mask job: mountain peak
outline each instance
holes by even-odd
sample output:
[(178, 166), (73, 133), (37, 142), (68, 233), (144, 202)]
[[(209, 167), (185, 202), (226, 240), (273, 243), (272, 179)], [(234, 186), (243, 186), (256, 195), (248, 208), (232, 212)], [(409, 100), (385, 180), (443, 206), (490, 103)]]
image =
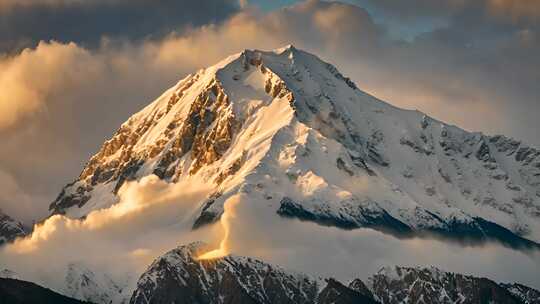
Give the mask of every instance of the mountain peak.
[(537, 248), (540, 232), (540, 151), (503, 136), (490, 136), (469, 132), (433, 119), (420, 112), (396, 108), (362, 91), (332, 65), (309, 53), (288, 46), (274, 51), (246, 50), (185, 78), (127, 121), (87, 164), (78, 179), (66, 186), (51, 206), (52, 212), (78, 218), (96, 209), (107, 208), (118, 201), (117, 192), (125, 182), (153, 174), (168, 182), (193, 181), (207, 185), (211, 189), (206, 199), (193, 203), (197, 212), (192, 219), (194, 228), (216, 222), (224, 212), (224, 205), (234, 194), (245, 193), (252, 201), (262, 201), (268, 208), (268, 216), (280, 216), (348, 229), (368, 227), (401, 237), (432, 234), (473, 244), (494, 240), (515, 248)]
[(129, 303), (147, 303), (148, 299), (161, 303), (191, 303), (195, 302), (212, 303), (300, 303), (308, 304), (313, 303), (323, 304), (328, 303), (377, 303), (373, 298), (346, 286), (333, 279), (326, 280), (326, 284), (321, 280), (314, 279), (306, 275), (287, 271), (282, 268), (253, 258), (237, 256), (227, 256), (219, 259), (209, 260), (197, 260), (198, 249), (205, 244), (198, 243), (179, 247), (156, 259), (141, 277)]

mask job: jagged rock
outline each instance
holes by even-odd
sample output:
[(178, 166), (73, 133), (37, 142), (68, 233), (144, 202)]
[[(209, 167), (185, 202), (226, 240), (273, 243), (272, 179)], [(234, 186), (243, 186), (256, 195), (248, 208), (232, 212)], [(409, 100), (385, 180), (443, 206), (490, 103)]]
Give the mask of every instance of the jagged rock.
[(446, 272), (433, 267), (429, 268), (421, 268), (399, 267), (387, 267), (382, 269), (368, 280), (368, 285), (372, 290), (377, 299), (386, 304), (411, 303), (471, 303), (527, 303), (510, 292), (507, 287), (498, 284), (488, 279)]
[(236, 256), (227, 256), (210, 260), (197, 260), (197, 256), (210, 249), (202, 243), (196, 243), (179, 247), (156, 259), (140, 279), (130, 301), (131, 304), (148, 303), (235, 303), (314, 303), (377, 303), (372, 299), (333, 280), (328, 280), (326, 286), (306, 275), (291, 273), (277, 266), (271, 265), (255, 259)]
[(25, 236), (28, 232), (28, 230), (22, 223), (18, 222), (6, 214), (0, 209), (0, 245), (7, 242), (10, 242), (19, 237)]
[(322, 290), (318, 296), (317, 301), (318, 304), (350, 304), (361, 303), (366, 304), (377, 303), (372, 296), (367, 296), (358, 291), (344, 285), (338, 281), (334, 279), (327, 279), (327, 286)]
[(156, 259), (140, 278), (130, 301), (131, 304), (188, 303), (266, 303), (344, 304), (353, 303), (363, 304), (432, 303), (457, 303), (532, 304), (539, 303), (540, 291), (518, 284), (500, 284), (488, 279), (448, 272), (432, 267), (386, 267), (369, 277), (366, 285), (359, 279), (352, 280), (348, 285), (332, 278), (322, 279), (292, 272), (256, 259), (231, 255), (209, 260), (197, 260), (197, 256), (209, 250), (208, 246), (202, 243), (193, 243), (186, 246), (181, 246)]
[(513, 284), (500, 284), (512, 294), (519, 299), (525, 304), (540, 304), (540, 291), (520, 284), (515, 283)]

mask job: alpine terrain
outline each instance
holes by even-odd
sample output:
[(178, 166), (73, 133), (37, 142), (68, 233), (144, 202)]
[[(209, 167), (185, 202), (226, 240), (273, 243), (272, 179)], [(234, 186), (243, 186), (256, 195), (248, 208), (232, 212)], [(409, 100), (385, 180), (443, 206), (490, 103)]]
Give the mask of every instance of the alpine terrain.
[(279, 267), (251, 258), (231, 256), (210, 260), (198, 260), (197, 256), (206, 250), (201, 242), (185, 246), (181, 246), (156, 259), (139, 280), (137, 287), (130, 300), (130, 304), (163, 303), (340, 303), (383, 303), (387, 304), (402, 303), (516, 303), (527, 304), (540, 303), (540, 292), (522, 285), (514, 284), (498, 284), (488, 279), (445, 272), (436, 268), (385, 267), (368, 279), (367, 284), (358, 279), (343, 283), (331, 278), (315, 278), (302, 274), (287, 272)]
[[(213, 189), (206, 199), (196, 203), (192, 221), (194, 229), (217, 221), (222, 216), (227, 199), (240, 192), (253, 202), (264, 202), (269, 217), (282, 217), (346, 229), (371, 228), (400, 237), (425, 236), (431, 235), (474, 244), (488, 240), (495, 240), (513, 248), (539, 248), (540, 237), (540, 151), (521, 142), (501, 135), (491, 136), (464, 130), (437, 120), (417, 111), (399, 109), (364, 92), (331, 65), (304, 51), (289, 46), (275, 51), (247, 50), (186, 77), (141, 111), (129, 118), (89, 161), (78, 178), (66, 186), (50, 206), (51, 214), (63, 214), (72, 218), (83, 218), (91, 211), (109, 207), (118, 201), (118, 191), (125, 182), (153, 174), (172, 184), (182, 181), (200, 181)], [(315, 296), (307, 290), (295, 290), (304, 296)], [(301, 288), (311, 288), (310, 282)], [(299, 279), (290, 277), (292, 283)]]
[(6, 214), (0, 209), (0, 245), (4, 244), (2, 243), (13, 241), (16, 237), (21, 237), (27, 234), (27, 230), (25, 226), (21, 223), (15, 220)]

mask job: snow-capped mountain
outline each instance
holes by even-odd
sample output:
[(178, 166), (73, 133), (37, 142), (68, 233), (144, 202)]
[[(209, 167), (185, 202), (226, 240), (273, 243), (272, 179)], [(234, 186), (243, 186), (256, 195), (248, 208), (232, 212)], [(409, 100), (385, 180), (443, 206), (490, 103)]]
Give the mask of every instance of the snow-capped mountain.
[(255, 259), (245, 257), (231, 256), (213, 260), (197, 260), (197, 256), (210, 249), (201, 243), (195, 243), (185, 246), (181, 246), (156, 259), (148, 269), (141, 277), (130, 301), (131, 304), (148, 303), (278, 303), (377, 303), (370, 294), (365, 294), (347, 287), (332, 279), (326, 280), (314, 279), (306, 275), (288, 272), (277, 266), (271, 265)]
[(442, 271), (434, 267), (425, 268), (397, 267), (385, 267), (368, 279), (367, 286), (373, 293), (376, 299), (385, 304), (410, 303), (528, 303), (540, 303), (540, 296), (537, 290), (518, 284), (499, 284), (486, 278), (481, 278)]
[(22, 223), (15, 220), (6, 214), (0, 209), (0, 245), (4, 244), (2, 243), (13, 241), (15, 238), (23, 236), (27, 234), (27, 230)]
[(286, 303), (381, 303), (385, 304), (404, 303), (520, 303), (525, 304), (540, 303), (539, 291), (521, 285), (499, 284), (487, 279), (446, 272), (435, 268), (385, 267), (369, 278), (366, 285), (359, 279), (355, 279), (346, 285), (334, 279), (321, 279), (286, 271), (279, 267), (258, 260), (245, 257), (231, 256), (210, 260), (197, 260), (197, 256), (206, 251), (205, 244), (195, 243), (185, 246), (181, 246), (156, 259), (140, 279), (131, 299), (131, 304), (146, 303)]
[(72, 263), (67, 266), (67, 270), (65, 280), (65, 288), (61, 292), (65, 295), (76, 299), (93, 303), (120, 303), (125, 296), (122, 295), (123, 287), (103, 273), (95, 273), (83, 264), (79, 263)]
[(510, 138), (469, 132), (433, 119), (417, 111), (399, 109), (363, 92), (333, 66), (308, 53), (291, 46), (273, 51), (246, 50), (185, 78), (141, 111), (127, 120), (90, 160), (76, 180), (65, 187), (50, 207), (51, 211), (75, 218), (83, 217), (93, 210), (108, 207), (118, 201), (117, 193), (124, 182), (153, 174), (171, 183), (199, 180), (213, 189), (206, 201), (196, 202), (199, 212), (192, 218), (194, 228), (217, 221), (224, 212), (224, 204), (231, 195), (241, 192), (254, 201), (264, 201), (270, 216), (278, 215), (346, 229), (368, 227), (402, 236), (424, 235), (428, 233), (473, 242), (494, 238), (511, 247), (537, 247), (540, 240), (540, 151)]

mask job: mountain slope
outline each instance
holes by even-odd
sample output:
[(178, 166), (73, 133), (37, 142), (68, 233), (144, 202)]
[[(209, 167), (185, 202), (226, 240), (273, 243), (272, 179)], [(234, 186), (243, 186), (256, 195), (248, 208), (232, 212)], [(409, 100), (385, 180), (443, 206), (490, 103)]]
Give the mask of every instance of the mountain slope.
[(409, 303), (534, 303), (539, 298), (518, 298), (507, 287), (498, 284), (488, 279), (446, 272), (433, 267), (429, 268), (394, 267), (387, 267), (382, 269), (368, 280), (368, 286), (380, 301), (386, 304)]
[(385, 304), (404, 303), (511, 303), (528, 304), (539, 303), (540, 296), (537, 290), (518, 284), (499, 284), (488, 279), (446, 272), (435, 268), (386, 267), (370, 277), (366, 286), (360, 279), (355, 279), (348, 284), (344, 284), (334, 279), (317, 279), (304, 275), (296, 274), (258, 260), (246, 257), (232, 256), (209, 260), (197, 260), (197, 256), (209, 249), (202, 243), (194, 243), (186, 246), (181, 246), (156, 259), (141, 277), (133, 294), (130, 303), (278, 303), (381, 303)]
[(141, 277), (130, 301), (131, 304), (147, 303), (285, 303), (376, 303), (372, 298), (331, 279), (324, 283), (313, 279), (305, 275), (289, 273), (279, 267), (264, 263), (255, 259), (235, 256), (229, 256), (212, 260), (197, 260), (197, 256), (208, 250), (203, 243), (196, 243), (186, 246), (178, 247), (155, 260), (145, 273)]
[(224, 212), (223, 206), (229, 197), (239, 192), (246, 193), (253, 202), (261, 201), (270, 207), (267, 213), (348, 229), (367, 227), (402, 236), (434, 234), (473, 243), (493, 239), (515, 248), (537, 247), (540, 237), (540, 151), (509, 138), (472, 133), (436, 120), (416, 111), (398, 109), (361, 91), (331, 65), (292, 46), (270, 52), (246, 50), (185, 78), (140, 112), (132, 116), (86, 165), (78, 179), (66, 186), (50, 207), (52, 212), (78, 218), (94, 210), (107, 207), (118, 201), (117, 193), (124, 182), (153, 174), (169, 182), (198, 181), (210, 186), (212, 191), (207, 200), (193, 204), (199, 210), (193, 220), (194, 228), (217, 221)]
[(87, 267), (80, 263), (72, 263), (68, 265), (65, 280), (65, 288), (59, 291), (68, 296), (77, 299), (94, 303), (118, 303), (123, 299), (122, 290), (122, 286), (120, 286), (105, 274), (97, 273), (93, 272)]
[(523, 301), (524, 303), (529, 304), (539, 304), (540, 302), (540, 291), (531, 288), (523, 285), (514, 283), (515, 284), (503, 284), (502, 286), (505, 288), (516, 297)]
[(27, 234), (26, 229), (23, 224), (15, 220), (9, 216), (3, 213), (3, 212), (0, 208), (0, 245), (7, 242), (13, 241), (15, 238), (23, 236)]
[(45, 304), (75, 304), (90, 303), (88, 302), (84, 302), (61, 295), (50, 290), (39, 286), (33, 283), (18, 280), (14, 279), (0, 278), (0, 298), (2, 303), (17, 304), (42, 303)]

